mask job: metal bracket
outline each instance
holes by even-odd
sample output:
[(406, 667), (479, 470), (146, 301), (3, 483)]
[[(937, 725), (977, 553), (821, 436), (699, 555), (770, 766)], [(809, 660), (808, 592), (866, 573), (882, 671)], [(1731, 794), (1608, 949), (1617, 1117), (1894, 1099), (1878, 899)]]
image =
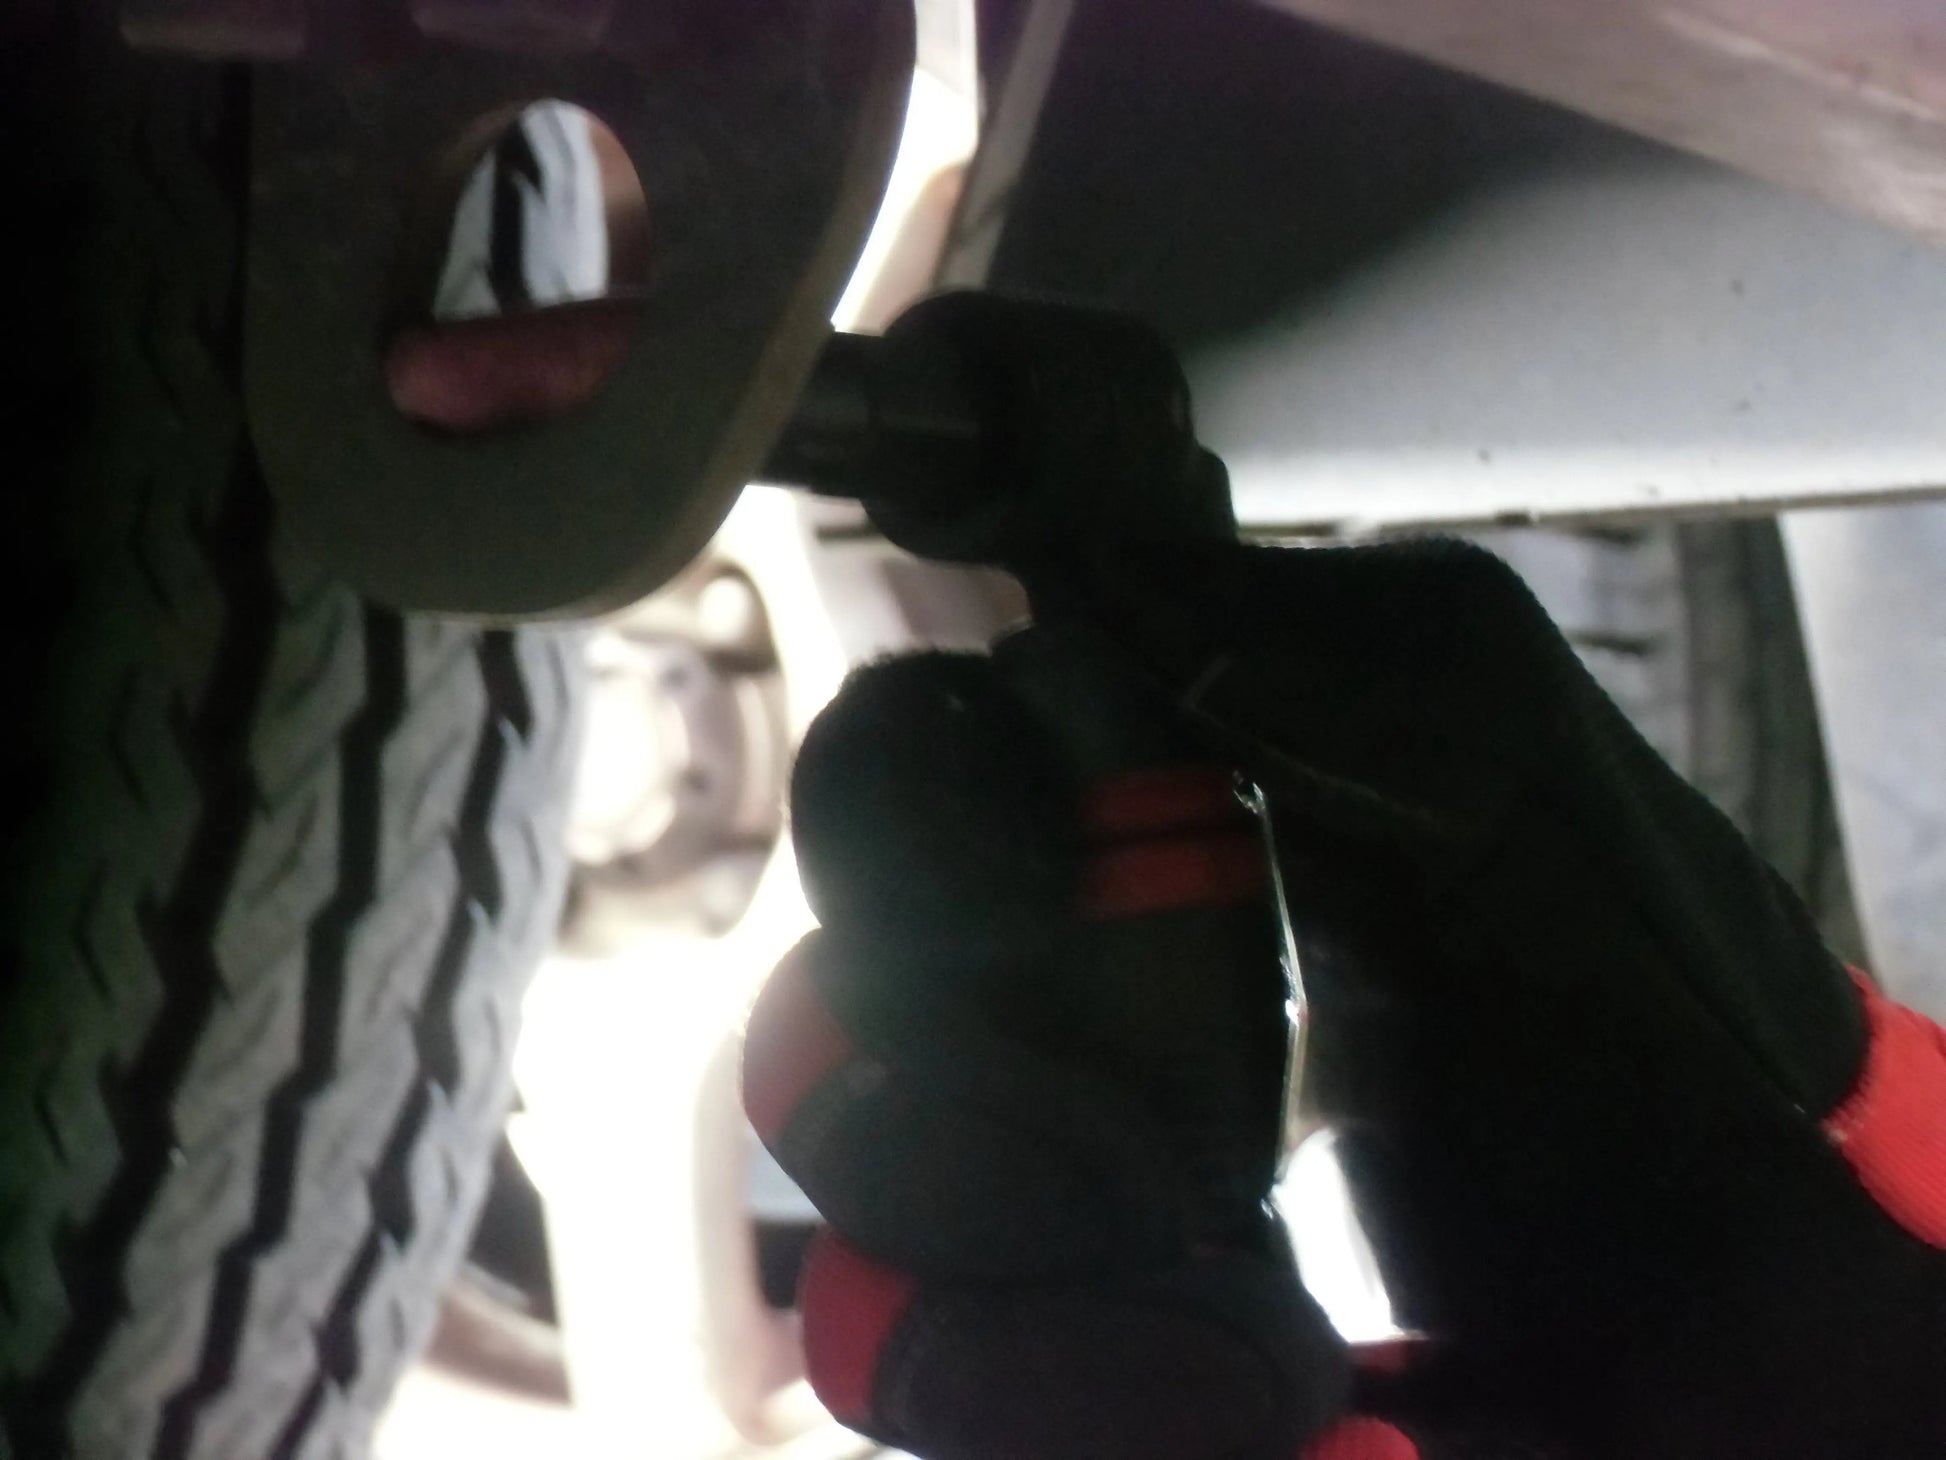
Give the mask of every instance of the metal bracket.
[[(827, 320), (870, 225), (895, 149), (913, 61), (913, 20), (908, 0), (819, 0), (819, 4), (663, 2), (618, 5), (600, 45), (579, 52), (513, 56), (416, 38), (395, 55), (362, 47), (256, 69), (245, 367), (247, 410), (266, 474), (297, 546), (364, 592), (403, 607), (497, 618), (584, 614), (629, 603), (680, 568), (706, 543), (782, 423), (827, 334)], [(438, 204), (436, 182), (528, 103), (551, 98), (581, 106), (608, 124), (625, 147), (647, 195), (652, 260), (634, 343), (598, 395), (563, 420), (475, 437), (443, 436), (411, 423), (392, 406), (380, 369), (416, 213)]]

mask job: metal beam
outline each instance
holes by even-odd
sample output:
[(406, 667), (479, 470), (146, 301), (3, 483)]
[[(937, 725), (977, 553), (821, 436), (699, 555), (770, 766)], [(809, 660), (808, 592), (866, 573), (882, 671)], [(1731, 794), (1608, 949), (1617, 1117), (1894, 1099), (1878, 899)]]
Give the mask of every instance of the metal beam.
[(1190, 359), (1200, 435), (1228, 460), (1241, 518), (1263, 535), (1349, 535), (1423, 527), (1557, 521), (1614, 521), (1946, 495), (1946, 256), (1892, 230), (1666, 150), (1598, 133), (1570, 153), (1480, 187), (1428, 226), (1328, 288), (1308, 291), (1257, 330)]

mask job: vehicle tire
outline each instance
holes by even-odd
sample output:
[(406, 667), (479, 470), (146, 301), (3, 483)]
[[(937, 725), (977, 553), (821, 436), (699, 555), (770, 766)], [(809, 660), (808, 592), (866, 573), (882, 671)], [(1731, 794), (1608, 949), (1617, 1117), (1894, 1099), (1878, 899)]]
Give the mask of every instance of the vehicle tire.
[(248, 81), (237, 68), (132, 57), (116, 43), (110, 6), (31, 0), (1, 22), (0, 129), (10, 148), (10, 232), (37, 257), (9, 264), (23, 306), (7, 346), (7, 400), (27, 408), (12, 433), (0, 589), (12, 645), (0, 836), (0, 1455), (26, 1460), (250, 1460), (357, 1456), (400, 1368), (428, 1335), (443, 1281), (464, 1250), (509, 1096), (509, 1057), (524, 978), (553, 930), (566, 872), (560, 823), (574, 745), (578, 644), (561, 631), (493, 631), (397, 616), (308, 571), (277, 545), (270, 501), (253, 462), (238, 392)]
[(1670, 763), (1713, 800), (1803, 896), (1836, 949), (1856, 962), (1862, 951), (1819, 723), (1783, 545), (1774, 519), (1750, 519), (1647, 526), (1624, 530), (1522, 529), (1474, 535), (1520, 571), (1596, 677)]

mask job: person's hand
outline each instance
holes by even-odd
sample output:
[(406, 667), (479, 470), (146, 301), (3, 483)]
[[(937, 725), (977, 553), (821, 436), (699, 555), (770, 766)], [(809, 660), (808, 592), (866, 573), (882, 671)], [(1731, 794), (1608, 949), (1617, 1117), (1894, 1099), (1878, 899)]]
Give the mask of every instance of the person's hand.
[[(1653, 1457), (1928, 1457), (1946, 1453), (1946, 1054), (1938, 1030), (1870, 993), (1825, 951), (1796, 898), (1625, 724), (1508, 569), (1475, 549), (1423, 544), (1303, 554), (1242, 550), (1142, 564), (1142, 590), (1104, 607), (1141, 677), (1200, 751), (1241, 767), (1270, 792), (1316, 1030), (1314, 1089), (1340, 1140), (1401, 1319), (1430, 1337), (1433, 1360), (1391, 1396), (1406, 1429), (1452, 1443), (1456, 1406), (1553, 1435), (1573, 1454)], [(1133, 1273), (1197, 1273), (1242, 1249), (1165, 1220), (1178, 1239), (1162, 1253), (1126, 1238), (1184, 1198), (1134, 1180), (1072, 1132), (1130, 1125), (1150, 1093), (1085, 1042), (1128, 1048), (1108, 978), (1088, 980), (1061, 1020), (1008, 1021), (1020, 987), (1070, 988), (1071, 943), (1038, 931), (1073, 885), (986, 920), (1019, 890), (959, 874), (924, 839), (960, 835), (975, 852), (1019, 776), (1008, 756), (930, 759), (899, 743), (893, 718), (855, 714), (875, 683), (870, 672), (837, 706), (843, 762), (884, 772), (826, 777), (814, 737), (799, 774), (798, 817), (836, 828), (800, 853), (828, 930), (789, 965), (754, 1013), (745, 1085), (761, 1133), (863, 1256), (813, 1266), (804, 1296), (812, 1372), (848, 1376), (839, 1409), (927, 1456), (1128, 1453), (1111, 1429), (1120, 1415), (1155, 1441), (1141, 1455), (1278, 1456), (1326, 1422), (1343, 1392), (1321, 1326), (1287, 1283), (1291, 1357), (1280, 1370), (1260, 1331), (1199, 1309), (1211, 1331), (1250, 1333), (1255, 1380), (1299, 1395), (1282, 1430), (1169, 1431), (1151, 1418), (1199, 1403), (1156, 1347), (1135, 1364), (1087, 1335), (1024, 1317), (994, 1329), (955, 1315), (1106, 1292)], [(1036, 1168), (1014, 1175), (961, 1156), (966, 1096), (1025, 1048), (1046, 1080), (1021, 1097), (988, 1150)], [(1040, 981), (990, 977), (1021, 927), (1038, 936)], [(1008, 1427), (1078, 1388), (1071, 1437)], [(968, 1011), (988, 1044), (956, 1045), (929, 1032), (936, 1011)], [(1312, 1443), (1411, 1446), (1402, 1434), (1365, 1424)], [(1192, 1154), (1163, 1130), (1142, 1141), (1178, 1177)], [(877, 1102), (909, 1122), (897, 1140), (853, 1113)], [(1036, 691), (1038, 733), (1075, 712)], [(1058, 1331), (1056, 1371), (1019, 1335)], [(883, 1332), (852, 1323), (876, 1281)], [(930, 1294), (951, 1289), (962, 1307), (928, 1318)], [(1214, 1388), (1204, 1415), (1247, 1412)], [(1195, 975), (1206, 960), (1154, 938)], [(1067, 1094), (1078, 1063), (1094, 1104)], [(1051, 798), (1080, 822), (1072, 786)]]
[[(1282, 994), (1264, 896), (1265, 853), (1225, 771), (1197, 762), (1154, 705), (1134, 706), (1115, 684), (1055, 684), (1033, 635), (1004, 647), (998, 659), (925, 655), (886, 664), (855, 678), (806, 739), (793, 787), (793, 832), (822, 927), (776, 973), (753, 1016), (746, 1046), (746, 1106), (759, 1132), (842, 1235), (813, 1249), (801, 1290), (813, 1386), (841, 1418), (927, 1458), (1275, 1456), (1288, 1460), (1342, 1408), (1347, 1372), (1342, 1348), (1296, 1279), (1287, 1244), (1264, 1209), (1276, 1155)], [(1077, 711), (1052, 734), (1041, 698), (1051, 688)], [(1202, 990), (1181, 988), (1185, 968), (1203, 979)]]

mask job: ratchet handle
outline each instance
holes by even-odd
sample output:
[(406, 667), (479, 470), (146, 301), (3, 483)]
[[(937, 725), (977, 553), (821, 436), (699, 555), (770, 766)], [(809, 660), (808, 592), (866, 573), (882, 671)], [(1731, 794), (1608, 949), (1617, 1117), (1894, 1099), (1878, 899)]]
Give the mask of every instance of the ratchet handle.
[(1091, 1014), (1077, 1031), (1071, 1057), (1075, 1063), (1137, 1095), (1169, 1135), (1175, 1167), (1185, 1174), (1190, 1208), (1183, 1225), (1195, 1249), (1259, 1250), (1264, 1240), (1263, 1202), (1276, 1176), (1279, 1129), (1277, 1093), (1285, 1042), (1279, 1020), (1283, 999), (1263, 840), (1230, 772), (1218, 766), (1183, 763), (1140, 767), (1094, 785), (1085, 800), (1080, 909), (1086, 931), (1065, 975)]
[(1268, 1237), (1262, 1205), (1280, 1164), (1284, 1065), (1289, 1046), (1282, 930), (1267, 836), (1234, 768), (1215, 760), (1185, 731), (1172, 706), (1093, 631), (1056, 625), (1030, 630), (997, 647), (995, 663), (1003, 682), (1029, 706), (1075, 777), (1076, 868), (1074, 937), (1053, 973), (1077, 1013), (1067, 1031), (1065, 1059), (1133, 1095), (1168, 1135), (1174, 1167), (1188, 1178), (1184, 1228), (1198, 1249), (1258, 1250)]

